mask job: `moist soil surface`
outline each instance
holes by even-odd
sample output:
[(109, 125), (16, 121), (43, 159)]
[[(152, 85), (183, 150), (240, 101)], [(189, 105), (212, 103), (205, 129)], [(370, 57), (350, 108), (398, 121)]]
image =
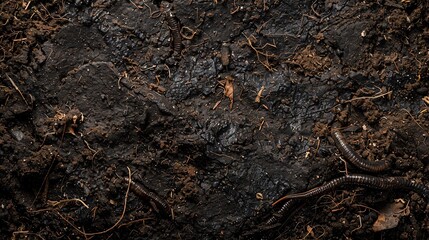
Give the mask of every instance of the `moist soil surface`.
[[(6, 0), (0, 2), (0, 222), (1, 239), (323, 239), (429, 239), (429, 223), (425, 199), (409, 190), (381, 191), (364, 187), (348, 186), (302, 202), (276, 224), (267, 227), (263, 224), (279, 207), (270, 205), (285, 194), (305, 191), (346, 174), (363, 172), (344, 161), (330, 134), (332, 124), (339, 124), (348, 143), (358, 154), (371, 161), (389, 161), (390, 169), (373, 175), (378, 177), (399, 176), (429, 185), (429, 89), (428, 76), (429, 4), (423, 0), (391, 0), (369, 1), (343, 0), (308, 1), (276, 0), (232, 1), (213, 0), (153, 1), (82, 0), (18, 1)], [(388, 218), (383, 209), (395, 203), (403, 204), (393, 217), (397, 224), (377, 228), (377, 218)], [(142, 196), (133, 186), (128, 192), (128, 176), (136, 184), (147, 187), (155, 197)], [(170, 205), (172, 213), (159, 202)]]

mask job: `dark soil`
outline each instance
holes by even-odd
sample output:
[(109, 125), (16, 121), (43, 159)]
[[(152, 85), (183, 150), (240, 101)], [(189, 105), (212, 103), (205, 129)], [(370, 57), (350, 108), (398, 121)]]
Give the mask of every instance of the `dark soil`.
[[(417, 194), (406, 191), (391, 192), (349, 187), (304, 203), (279, 224), (264, 230), (260, 226), (274, 212), (271, 203), (287, 193), (303, 191), (345, 174), (345, 166), (329, 134), (333, 122), (341, 122), (346, 139), (356, 151), (369, 160), (388, 160), (392, 167), (378, 176), (403, 176), (429, 185), (429, 84), (428, 80), (429, 4), (424, 0), (391, 0), (369, 1), (342, 0), (310, 1), (275, 0), (235, 1), (210, 0), (156, 1), (79, 0), (21, 1), (3, 0), (0, 4), (0, 222), (0, 236), (5, 239), (259, 239), (429, 239), (429, 221), (425, 200)], [(400, 198), (407, 203), (410, 214), (401, 218), (397, 227), (375, 233), (372, 228), (381, 208)], [(132, 180), (147, 187), (167, 201), (174, 211), (174, 218), (161, 214), (154, 204), (127, 190), (127, 183), (119, 179), (128, 176), (128, 168), (132, 171)], [(362, 172), (347, 164), (347, 172)]]

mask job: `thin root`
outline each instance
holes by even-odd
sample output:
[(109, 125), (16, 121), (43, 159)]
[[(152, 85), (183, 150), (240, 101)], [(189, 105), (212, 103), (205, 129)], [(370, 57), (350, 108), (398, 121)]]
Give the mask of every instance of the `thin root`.
[(16, 90), (17, 90), (21, 97), (23, 99), (27, 106), (29, 105), (29, 104), (25, 98), (23, 94), (16, 84), (15, 83), (8, 75), (8, 74), (5, 73), (5, 75), (11, 83)]
[(103, 231), (91, 233), (86, 233), (80, 229), (72, 223), (63, 215), (60, 212), (56, 211), (55, 212), (61, 218), (66, 222), (74, 229), (80, 234), (84, 236), (85, 238), (92, 237), (92, 236), (104, 234), (112, 230), (117, 227), (122, 220), (125, 214), (126, 210), (128, 197), (131, 183), (131, 172), (130, 168), (127, 167), (129, 175), (128, 180), (128, 185), (127, 190), (125, 195), (124, 204), (123, 210), (121, 215), (117, 222), (114, 225), (107, 229)]

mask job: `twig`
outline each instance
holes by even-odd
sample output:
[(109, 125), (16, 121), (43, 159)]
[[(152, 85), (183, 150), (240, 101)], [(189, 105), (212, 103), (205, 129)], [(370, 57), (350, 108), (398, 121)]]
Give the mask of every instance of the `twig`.
[[(130, 0), (131, 4), (138, 9), (142, 9), (143, 7), (136, 5), (136, 3), (134, 3), (134, 2)], [(149, 9), (150, 9), (150, 8), (149, 7)]]
[(7, 73), (5, 73), (5, 75), (11, 83), (13, 86), (19, 93), (22, 98), (28, 107), (28, 105), (29, 105), (22, 92), (21, 91), (12, 79), (9, 77)]
[[(243, 33), (243, 34), (247, 41), (247, 45), (253, 50), (255, 51), (258, 61), (268, 70), (272, 73), (275, 69), (270, 65), (269, 61), (268, 61), (270, 57), (276, 57), (276, 55), (275, 54), (271, 54), (260, 51), (254, 47), (252, 42), (250, 38)], [(273, 44), (265, 44), (261, 49), (265, 48), (267, 45), (275, 48), (276, 46)], [(260, 55), (264, 56), (265, 57), (265, 61), (263, 61), (260, 59)], [(252, 35), (251, 37), (252, 37), (255, 39)]]
[(43, 188), (47, 183), (49, 175), (51, 172), (54, 165), (56, 159), (56, 155), (55, 154), (52, 160), (49, 168), (45, 176), (41, 186), (40, 187), (37, 194), (36, 195), (32, 203), (31, 208), (33, 207)]
[(392, 93), (394, 91), (388, 91), (388, 92), (381, 94), (373, 96), (362, 97), (358, 97), (348, 100), (347, 100), (342, 103), (349, 103), (356, 100), (370, 99), (374, 99), (382, 97), (386, 95), (388, 95)]
[(265, 125), (265, 120), (263, 116), (261, 119), (261, 121), (259, 127), (259, 129), (257, 130), (261, 131), (263, 127), (264, 123)]
[(77, 202), (81, 203), (84, 207), (89, 208), (89, 207), (86, 203), (81, 200), (77, 198), (72, 198), (74, 199), (65, 199), (58, 201), (54, 201), (48, 200), (48, 204), (52, 206), (48, 208), (46, 208), (35, 210), (31, 210), (27, 212), (33, 213), (37, 213), (47, 211), (52, 211), (57, 209), (61, 207), (56, 207), (59, 205), (64, 203), (73, 202)]
[[(312, 227), (308, 225), (307, 226), (307, 234), (302, 238), (298, 240), (305, 240), (310, 234), (314, 239), (318, 239), (325, 235), (326, 231), (323, 226), (319, 225), (317, 225), (313, 227)], [(321, 235), (316, 237), (314, 233), (313, 229), (318, 228), (316, 227), (322, 228), (323, 232)]]
[(314, 13), (316, 16), (320, 18), (321, 17), (320, 13), (319, 13), (315, 10), (314, 6), (317, 1), (314, 1), (311, 5), (311, 9)]
[(421, 129), (427, 133), (428, 133), (416, 120), (413, 116), (407, 109), (403, 108), (399, 110), (401, 110), (407, 112), (412, 119)]
[(347, 161), (341, 157), (338, 158), (344, 163), (345, 170), (343, 171), (339, 171), (341, 172), (345, 172), (345, 175), (349, 175), (348, 172)]
[(359, 227), (356, 228), (351, 231), (352, 234), (353, 232), (362, 228), (362, 219), (360, 215), (357, 215), (357, 216), (359, 219)]
[(89, 144), (86, 140), (83, 140), (88, 149), (94, 153), (94, 156), (98, 151), (91, 148)]
[(36, 236), (41, 239), (44, 240), (46, 239), (44, 238), (40, 235), (35, 233), (32, 233), (28, 231), (16, 231), (11, 234), (13, 235), (12, 239), (15, 239), (16, 236), (15, 235), (21, 234), (26, 235), (27, 238), (27, 235), (32, 235)]
[(360, 204), (352, 204), (352, 207), (363, 207), (363, 208), (371, 210), (375, 212), (380, 215), (383, 214), (379, 211), (376, 210), (376, 209)]
[(4, 48), (0, 46), (0, 48), (2, 51), (3, 55), (1, 59), (0, 60), (1, 61), (3, 61), (5, 59), (6, 53)]
[(317, 157), (318, 152), (320, 148), (320, 143), (321, 141), (319, 137), (317, 137), (317, 144), (316, 148), (315, 153), (313, 156), (313, 159)]
[(121, 224), (118, 228), (119, 228), (130, 225), (136, 223), (140, 222), (144, 222), (148, 220), (154, 220), (154, 218), (150, 218), (149, 217), (145, 218), (139, 219), (131, 221), (130, 221), (126, 223)]
[(169, 66), (166, 64), (164, 64), (164, 66), (168, 71), (168, 77), (171, 78), (171, 72)]
[(72, 227), (79, 233), (87, 238), (91, 236), (99, 235), (104, 234), (112, 230), (119, 225), (119, 224), (122, 220), (125, 214), (126, 210), (128, 197), (131, 183), (131, 171), (129, 167), (127, 167), (129, 175), (128, 180), (128, 185), (127, 190), (125, 195), (124, 204), (123, 210), (121, 215), (117, 222), (114, 225), (107, 229), (103, 231), (91, 233), (86, 233), (78, 228), (60, 213), (57, 211), (55, 211), (60, 217)]
[(82, 204), (82, 205), (88, 209), (89, 209), (89, 206), (84, 202), (80, 199), (76, 198), (72, 198), (74, 199), (65, 199), (58, 201), (54, 201), (48, 200), (48, 204), (54, 207), (58, 206), (58, 205), (70, 202), (78, 202)]

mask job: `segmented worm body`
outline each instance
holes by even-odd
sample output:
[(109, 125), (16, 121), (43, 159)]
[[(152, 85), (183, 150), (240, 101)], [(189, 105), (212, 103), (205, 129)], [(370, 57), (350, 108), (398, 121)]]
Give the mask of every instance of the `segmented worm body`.
[[(386, 190), (409, 190), (417, 193), (424, 197), (427, 203), (429, 203), (429, 188), (424, 185), (408, 179), (400, 177), (378, 177), (362, 174), (349, 174), (335, 179), (334, 179), (323, 185), (309, 190), (305, 192), (290, 194), (281, 198), (272, 204), (272, 207), (283, 201), (287, 200), (283, 205), (265, 224), (270, 225), (277, 222), (280, 218), (292, 209), (296, 200), (313, 197), (333, 191), (342, 186), (361, 186), (375, 189)], [(360, 169), (369, 172), (378, 172), (386, 170), (390, 165), (385, 161), (375, 162), (365, 160), (348, 145), (343, 135), (337, 128), (332, 128), (331, 133), (337, 147), (348, 161)]]
[(181, 53), (182, 43), (182, 37), (180, 33), (180, 25), (178, 19), (176, 18), (174, 13), (172, 4), (165, 1), (161, 3), (160, 9), (164, 14), (165, 18), (170, 29), (171, 37), (172, 35), (172, 42), (173, 50), (174, 52), (179, 54)]
[(265, 225), (271, 225), (276, 223), (288, 212), (290, 212), (293, 207), (296, 206), (297, 201), (295, 199), (291, 199), (287, 201), (286, 201), (279, 210), (270, 217), (265, 223)]
[(182, 38), (180, 32), (180, 26), (178, 21), (172, 12), (168, 11), (166, 14), (166, 19), (169, 26), (170, 30), (173, 40), (173, 49), (175, 53), (181, 53), (182, 43)]
[[(171, 209), (167, 202), (155, 193), (149, 190), (149, 189), (142, 185), (138, 184), (131, 180), (130, 183), (130, 190), (136, 194), (136, 195), (145, 200), (150, 202), (156, 211), (171, 217)], [(122, 179), (127, 183), (129, 182), (129, 178), (126, 177)]]
[(385, 190), (399, 190), (404, 189), (413, 191), (421, 195), (429, 202), (429, 190), (426, 186), (422, 185), (410, 180), (400, 177), (378, 177), (362, 174), (350, 174), (332, 180), (325, 184), (319, 187), (314, 188), (305, 192), (286, 195), (277, 201), (272, 205), (274, 205), (281, 201), (288, 199), (296, 199), (307, 198), (317, 196), (334, 190), (339, 187), (348, 185), (355, 186), (362, 186), (376, 189)]
[(389, 164), (385, 161), (378, 161), (376, 162), (363, 159), (360, 155), (356, 153), (346, 141), (343, 135), (340, 131), (340, 130), (336, 128), (332, 128), (331, 133), (337, 147), (345, 158), (351, 163), (360, 169), (369, 172), (380, 172), (386, 170), (389, 166)]

